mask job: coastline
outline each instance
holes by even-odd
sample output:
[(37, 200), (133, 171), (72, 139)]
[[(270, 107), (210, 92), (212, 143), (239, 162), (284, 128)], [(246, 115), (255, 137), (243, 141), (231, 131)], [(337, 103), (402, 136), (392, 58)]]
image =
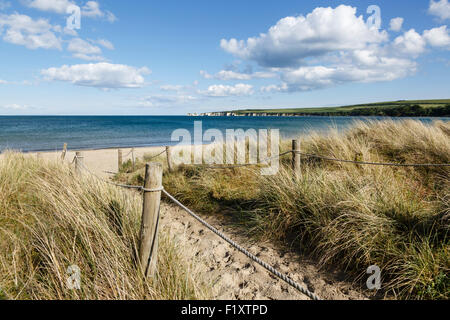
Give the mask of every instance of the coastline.
[[(77, 151), (83, 152), (84, 162), (86, 166), (94, 173), (104, 178), (112, 175), (107, 172), (118, 172), (118, 149), (123, 149), (123, 163), (131, 159), (133, 155), (129, 154), (132, 148), (116, 148), (94, 149), (84, 149), (80, 150), (68, 149), (64, 162), (71, 164)], [(57, 151), (35, 152), (22, 152), (22, 154), (33, 157), (33, 156), (48, 162), (53, 161), (60, 161), (62, 152), (62, 150)], [(149, 154), (161, 152), (166, 147), (162, 146), (146, 147), (134, 148), (134, 154), (135, 158), (142, 158), (145, 154)], [(3, 152), (0, 156), (0, 160), (3, 156)]]

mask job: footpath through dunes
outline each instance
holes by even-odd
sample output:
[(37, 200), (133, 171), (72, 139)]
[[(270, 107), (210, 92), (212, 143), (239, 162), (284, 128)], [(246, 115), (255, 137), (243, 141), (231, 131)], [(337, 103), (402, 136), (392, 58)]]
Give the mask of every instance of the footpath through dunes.
[[(204, 227), (196, 220), (174, 205), (163, 203), (161, 210), (161, 220), (163, 228), (173, 236), (179, 239), (179, 243), (202, 264), (207, 281), (211, 283), (213, 299), (236, 300), (309, 300), (309, 298), (263, 268), (235, 249)], [(340, 281), (338, 271), (334, 274), (321, 272), (313, 262), (300, 256), (287, 248), (281, 248), (268, 243), (259, 243), (251, 242), (236, 229), (224, 219), (220, 219), (216, 216), (201, 217), (255, 255), (315, 294), (325, 300), (356, 300), (367, 299), (367, 296), (356, 290), (348, 282)]]
[[(212, 289), (213, 299), (238, 300), (253, 300), (257, 299), (280, 300), (310, 300), (307, 296), (303, 294), (266, 270), (232, 247), (178, 207), (168, 202), (163, 202), (161, 206), (161, 227), (175, 238), (186, 254), (192, 255)], [(338, 270), (334, 273), (320, 271), (315, 263), (297, 254), (288, 248), (277, 247), (270, 243), (258, 243), (252, 242), (240, 232), (238, 227), (228, 222), (226, 218), (215, 216), (201, 217), (209, 223), (262, 260), (272, 266), (315, 294), (321, 299), (332, 300), (364, 299), (369, 298), (353, 287), (350, 283), (340, 280), (340, 275)], [(84, 164), (93, 174), (106, 179), (112, 175), (106, 172), (117, 172), (118, 167), (117, 154), (117, 149), (107, 149), (103, 150), (83, 150)], [(60, 160), (61, 152), (46, 152), (30, 156), (36, 156), (48, 161)], [(145, 153), (157, 154), (164, 148), (135, 148), (135, 156), (142, 158)], [(66, 162), (71, 163), (76, 153), (70, 150), (66, 157)], [(124, 149), (124, 162), (130, 158), (129, 149)]]

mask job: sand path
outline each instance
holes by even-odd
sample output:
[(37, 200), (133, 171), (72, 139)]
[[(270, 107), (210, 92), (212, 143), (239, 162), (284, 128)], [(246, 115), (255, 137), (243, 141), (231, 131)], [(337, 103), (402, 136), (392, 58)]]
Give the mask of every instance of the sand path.
[[(194, 258), (203, 264), (201, 268), (207, 280), (211, 283), (214, 299), (239, 300), (262, 300), (266, 299), (285, 300), (304, 300), (308, 298), (243, 255), (200, 224), (181, 209), (170, 203), (163, 203), (161, 210), (162, 228), (176, 237), (185, 248), (186, 254), (192, 254)], [(276, 268), (323, 299), (366, 299), (365, 295), (352, 288), (351, 284), (339, 280), (339, 272), (321, 272), (313, 262), (286, 248), (279, 248), (269, 243), (252, 243), (235, 228), (224, 219), (217, 217), (203, 217), (211, 224), (264, 261)], [(85, 165), (95, 174), (106, 178), (112, 176), (105, 171), (118, 172), (117, 149), (107, 149), (105, 150), (83, 150)], [(164, 148), (151, 148), (135, 148), (135, 156), (141, 157), (146, 153), (157, 154)], [(49, 161), (60, 159), (60, 153), (49, 152), (31, 155)], [(71, 162), (75, 155), (75, 151), (69, 151), (66, 157), (66, 162)], [(131, 149), (123, 149), (125, 156)], [(131, 154), (123, 160), (131, 158)]]

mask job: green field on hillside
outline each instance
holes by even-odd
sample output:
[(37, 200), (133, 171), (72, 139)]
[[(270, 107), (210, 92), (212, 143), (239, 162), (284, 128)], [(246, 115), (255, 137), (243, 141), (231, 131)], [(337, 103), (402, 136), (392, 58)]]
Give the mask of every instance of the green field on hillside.
[(232, 112), (238, 114), (259, 113), (276, 114), (301, 115), (359, 115), (368, 116), (372, 115), (389, 116), (450, 116), (450, 99), (442, 99), (440, 100), (406, 100), (387, 102), (365, 104), (336, 107), (312, 108), (297, 108), (275, 109), (256, 109), (238, 110)]

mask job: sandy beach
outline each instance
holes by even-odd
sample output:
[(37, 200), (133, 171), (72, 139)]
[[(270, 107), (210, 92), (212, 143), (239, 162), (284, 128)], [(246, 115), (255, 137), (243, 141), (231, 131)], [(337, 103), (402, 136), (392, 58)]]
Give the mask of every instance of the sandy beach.
[[(118, 149), (106, 149), (84, 150), (71, 150), (69, 149), (64, 160), (68, 163), (72, 163), (77, 151), (82, 151), (85, 166), (94, 173), (103, 177), (110, 177), (112, 173), (118, 172)], [(37, 157), (47, 161), (57, 161), (61, 159), (62, 149), (60, 151), (29, 153), (29, 155)], [(146, 154), (158, 154), (166, 148), (164, 147), (143, 147), (141, 148), (134, 148), (134, 156), (137, 158), (141, 158)], [(123, 154), (123, 162), (125, 162), (132, 159), (131, 148), (122, 148)]]

